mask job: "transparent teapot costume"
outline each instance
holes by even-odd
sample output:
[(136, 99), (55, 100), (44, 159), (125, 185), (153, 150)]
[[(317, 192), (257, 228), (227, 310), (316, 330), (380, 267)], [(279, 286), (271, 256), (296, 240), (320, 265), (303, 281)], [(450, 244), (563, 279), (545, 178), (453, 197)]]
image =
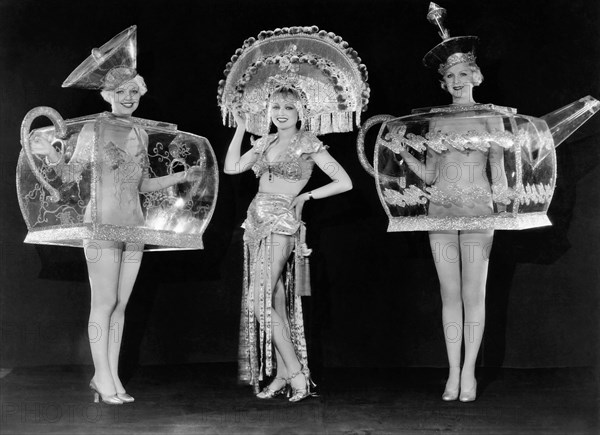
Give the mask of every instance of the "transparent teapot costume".
[[(107, 112), (66, 120), (50, 107), (36, 107), (26, 115), (21, 127), (21, 142), (23, 149), (18, 160), (17, 177), (18, 200), (29, 232), (24, 242), (80, 247), (83, 239), (112, 240), (145, 244), (145, 251), (170, 249), (202, 249), (202, 236), (214, 211), (218, 186), (218, 170), (214, 153), (206, 138), (177, 130), (174, 124), (131, 117), (119, 117)], [(63, 87), (112, 90), (124, 82), (136, 78), (136, 26), (131, 26), (91, 54), (63, 83)], [(202, 177), (191, 182), (183, 181), (168, 188), (139, 193), (140, 180), (176, 174), (194, 166), (202, 168)], [(61, 160), (53, 163), (31, 152), (30, 138), (36, 134), (41, 135), (54, 146)], [(49, 118), (54, 126), (30, 131), (32, 123), (39, 115)]]
[[(292, 181), (308, 179), (315, 163), (310, 156), (326, 148), (316, 136), (329, 133), (352, 131), (355, 124), (360, 126), (360, 114), (368, 102), (367, 70), (354, 50), (338, 35), (313, 27), (291, 27), (261, 32), (256, 39), (251, 37), (235, 52), (225, 70), (225, 78), (219, 82), (218, 99), (225, 125), (234, 126), (234, 111), (245, 113), (246, 131), (261, 137), (253, 142), (253, 150), (258, 156), (252, 168), (258, 178), (264, 174)], [(259, 381), (272, 374), (276, 364), (272, 331), (272, 312), (271, 263), (273, 234), (282, 234), (294, 237), (294, 247), (281, 276), (284, 283), (287, 316), (290, 323), (290, 339), (299, 362), (304, 369), (308, 366), (300, 295), (309, 295), (308, 256), (310, 252), (304, 245), (304, 225), (296, 217), (290, 207), (295, 195), (258, 193), (251, 205), (244, 225), (244, 273), (240, 341), (240, 379), (254, 385), (255, 392), (259, 392)], [(283, 90), (292, 91), (297, 97), (295, 108), (302, 125), (285, 151), (273, 161), (266, 159), (266, 152), (277, 136), (269, 133), (271, 118), (270, 97)], [(260, 315), (254, 315), (255, 297), (259, 298)], [(260, 282), (258, 297), (253, 290), (256, 282)], [(260, 272), (256, 272), (256, 265), (260, 265)]]
[[(398, 117), (379, 115), (368, 120), (362, 128), (357, 141), (359, 159), (366, 170), (375, 177), (378, 195), (389, 219), (388, 231), (507, 229), (522, 229), (550, 225), (547, 213), (556, 183), (556, 147), (600, 109), (600, 102), (588, 96), (541, 118), (518, 114), (516, 109), (490, 104), (452, 105), (414, 109), (410, 115)], [(451, 37), (443, 25), (445, 10), (432, 3), (427, 18), (433, 24), (439, 27), (443, 41), (426, 54), (423, 60), (426, 67), (442, 72), (460, 63), (474, 64), (477, 36)], [(374, 148), (373, 166), (370, 165), (364, 150), (365, 135), (369, 129), (381, 123)], [(406, 150), (427, 169), (398, 155)], [(501, 156), (496, 162), (490, 157), (495, 154)], [(435, 159), (435, 163), (428, 165), (430, 159)], [(431, 177), (423, 171), (431, 171)]]

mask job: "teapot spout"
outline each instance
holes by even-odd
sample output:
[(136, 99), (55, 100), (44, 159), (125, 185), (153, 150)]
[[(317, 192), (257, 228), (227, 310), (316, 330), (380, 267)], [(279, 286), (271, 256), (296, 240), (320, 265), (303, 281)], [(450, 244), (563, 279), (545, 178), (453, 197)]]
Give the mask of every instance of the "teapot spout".
[(557, 147), (573, 133), (593, 116), (600, 108), (600, 102), (596, 99), (588, 95), (574, 102), (541, 117), (547, 124), (554, 141), (555, 147)]

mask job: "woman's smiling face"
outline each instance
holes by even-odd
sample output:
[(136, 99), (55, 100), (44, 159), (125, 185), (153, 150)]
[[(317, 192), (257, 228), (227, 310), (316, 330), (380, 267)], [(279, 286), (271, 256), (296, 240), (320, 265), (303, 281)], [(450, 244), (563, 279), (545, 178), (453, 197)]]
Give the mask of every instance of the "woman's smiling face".
[(282, 129), (295, 128), (299, 115), (296, 107), (298, 100), (289, 94), (278, 93), (273, 96), (270, 104), (271, 120), (278, 129)]
[(141, 95), (139, 87), (133, 80), (121, 84), (116, 90), (112, 91), (111, 104), (112, 113), (116, 115), (129, 116), (138, 108)]
[(443, 76), (443, 80), (446, 86), (447, 91), (455, 98), (459, 98), (463, 95), (463, 91), (467, 91), (466, 87), (472, 88), (475, 85), (473, 75), (473, 71), (468, 63), (459, 63), (447, 69)]

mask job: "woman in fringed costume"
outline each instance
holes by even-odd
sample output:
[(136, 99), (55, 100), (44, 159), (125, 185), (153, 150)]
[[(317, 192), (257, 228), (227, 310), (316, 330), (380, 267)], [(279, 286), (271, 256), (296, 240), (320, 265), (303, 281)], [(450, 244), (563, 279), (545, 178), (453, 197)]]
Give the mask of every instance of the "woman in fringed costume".
[[(228, 150), (224, 171), (229, 174), (236, 174), (252, 169), (259, 180), (259, 192), (250, 205), (244, 225), (244, 274), (240, 340), (240, 378), (253, 385), (258, 398), (269, 399), (285, 393), (291, 385), (291, 403), (312, 396), (302, 312), (301, 296), (310, 294), (307, 256), (311, 253), (304, 242), (304, 225), (301, 221), (302, 208), (307, 200), (329, 197), (352, 189), (352, 183), (347, 173), (315, 135), (335, 132), (352, 131), (355, 114), (363, 110), (367, 102), (366, 68), (355, 53), (339, 36), (322, 31), (313, 26), (278, 29), (259, 34), (258, 39), (250, 38), (234, 56), (219, 87), (219, 102), (223, 110), (224, 120), (235, 121), (237, 128)], [(330, 176), (332, 182), (310, 192), (300, 193), (306, 185), (315, 164)], [(246, 131), (263, 136), (242, 156), (241, 145)], [(272, 377), (270, 383), (261, 390), (259, 382)], [(271, 122), (276, 130), (276, 134), (268, 134)]]

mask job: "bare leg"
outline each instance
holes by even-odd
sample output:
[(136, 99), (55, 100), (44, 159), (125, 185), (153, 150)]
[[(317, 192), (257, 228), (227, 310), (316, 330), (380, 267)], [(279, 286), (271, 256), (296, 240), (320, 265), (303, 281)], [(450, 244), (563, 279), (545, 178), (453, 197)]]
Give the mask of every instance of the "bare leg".
[[(271, 312), (272, 324), (272, 335), (276, 350), (277, 357), (282, 361), (285, 368), (286, 375), (300, 371), (302, 367), (297, 357), (289, 336), (288, 320), (284, 309), (283, 317), (278, 312), (276, 308)], [(286, 262), (291, 252), (293, 242), (293, 238), (289, 236), (277, 234), (272, 234), (271, 281), (272, 289), (277, 290), (277, 284), (280, 279)], [(305, 381), (304, 377), (297, 376), (291, 381), (295, 388), (303, 388)], [(276, 295), (274, 303), (281, 308), (285, 303), (281, 301), (280, 296)], [(255, 301), (259, 300), (258, 290), (260, 291), (257, 280), (255, 288)], [(255, 315), (258, 315), (258, 310), (255, 306)], [(256, 271), (255, 276), (259, 276), (259, 271)], [(283, 292), (283, 287), (278, 290)]]
[[(273, 308), (284, 322), (284, 326), (288, 340), (290, 339), (289, 332), (289, 325), (287, 317), (283, 283), (280, 276), (275, 287), (273, 298)], [(289, 374), (288, 373), (284, 361), (277, 348), (276, 347), (277, 370), (276, 378), (287, 378)]]
[(475, 386), (475, 366), (484, 331), (485, 321), (485, 296), (489, 259), (493, 238), (493, 231), (462, 231), (460, 236), (462, 263), (462, 296), (465, 313), (464, 331), (465, 357), (461, 377), (461, 391), (471, 391)]
[[(273, 393), (280, 393), (284, 391), (283, 388), (287, 385), (288, 379), (288, 372), (283, 358), (280, 353), (276, 345), (275, 348), (275, 352), (277, 363), (276, 375), (269, 385), (266, 391), (264, 390), (257, 396), (262, 399), (273, 397)], [(283, 283), (281, 279), (279, 279), (273, 292), (273, 309), (278, 314), (280, 319), (287, 321)], [(289, 338), (289, 325), (285, 322), (284, 326)]]
[(460, 381), (460, 369), (462, 338), (462, 327), (463, 323), (461, 291), (460, 260), (460, 253), (457, 231), (429, 232), (430, 244), (439, 280), (442, 303), (442, 319), (445, 341), (449, 364), (449, 374), (446, 386), (446, 391), (453, 394), (449, 396), (457, 395)]
[(110, 332), (110, 317), (116, 305), (120, 264), (114, 261), (115, 257), (120, 255), (121, 249), (118, 243), (113, 242), (86, 240), (84, 244), (84, 252), (86, 259), (91, 290), (91, 303), (88, 327), (88, 332), (91, 352), (95, 370), (93, 380), (100, 391), (107, 396), (114, 395), (116, 391), (109, 364), (108, 351)]
[(133, 288), (141, 263), (143, 251), (143, 245), (128, 243), (118, 257), (114, 259), (120, 266), (120, 270), (116, 305), (110, 319), (110, 324), (111, 332), (108, 344), (108, 355), (110, 370), (117, 393), (124, 394), (125, 390), (120, 380), (118, 373), (118, 365), (124, 327), (125, 315), (125, 310)]

